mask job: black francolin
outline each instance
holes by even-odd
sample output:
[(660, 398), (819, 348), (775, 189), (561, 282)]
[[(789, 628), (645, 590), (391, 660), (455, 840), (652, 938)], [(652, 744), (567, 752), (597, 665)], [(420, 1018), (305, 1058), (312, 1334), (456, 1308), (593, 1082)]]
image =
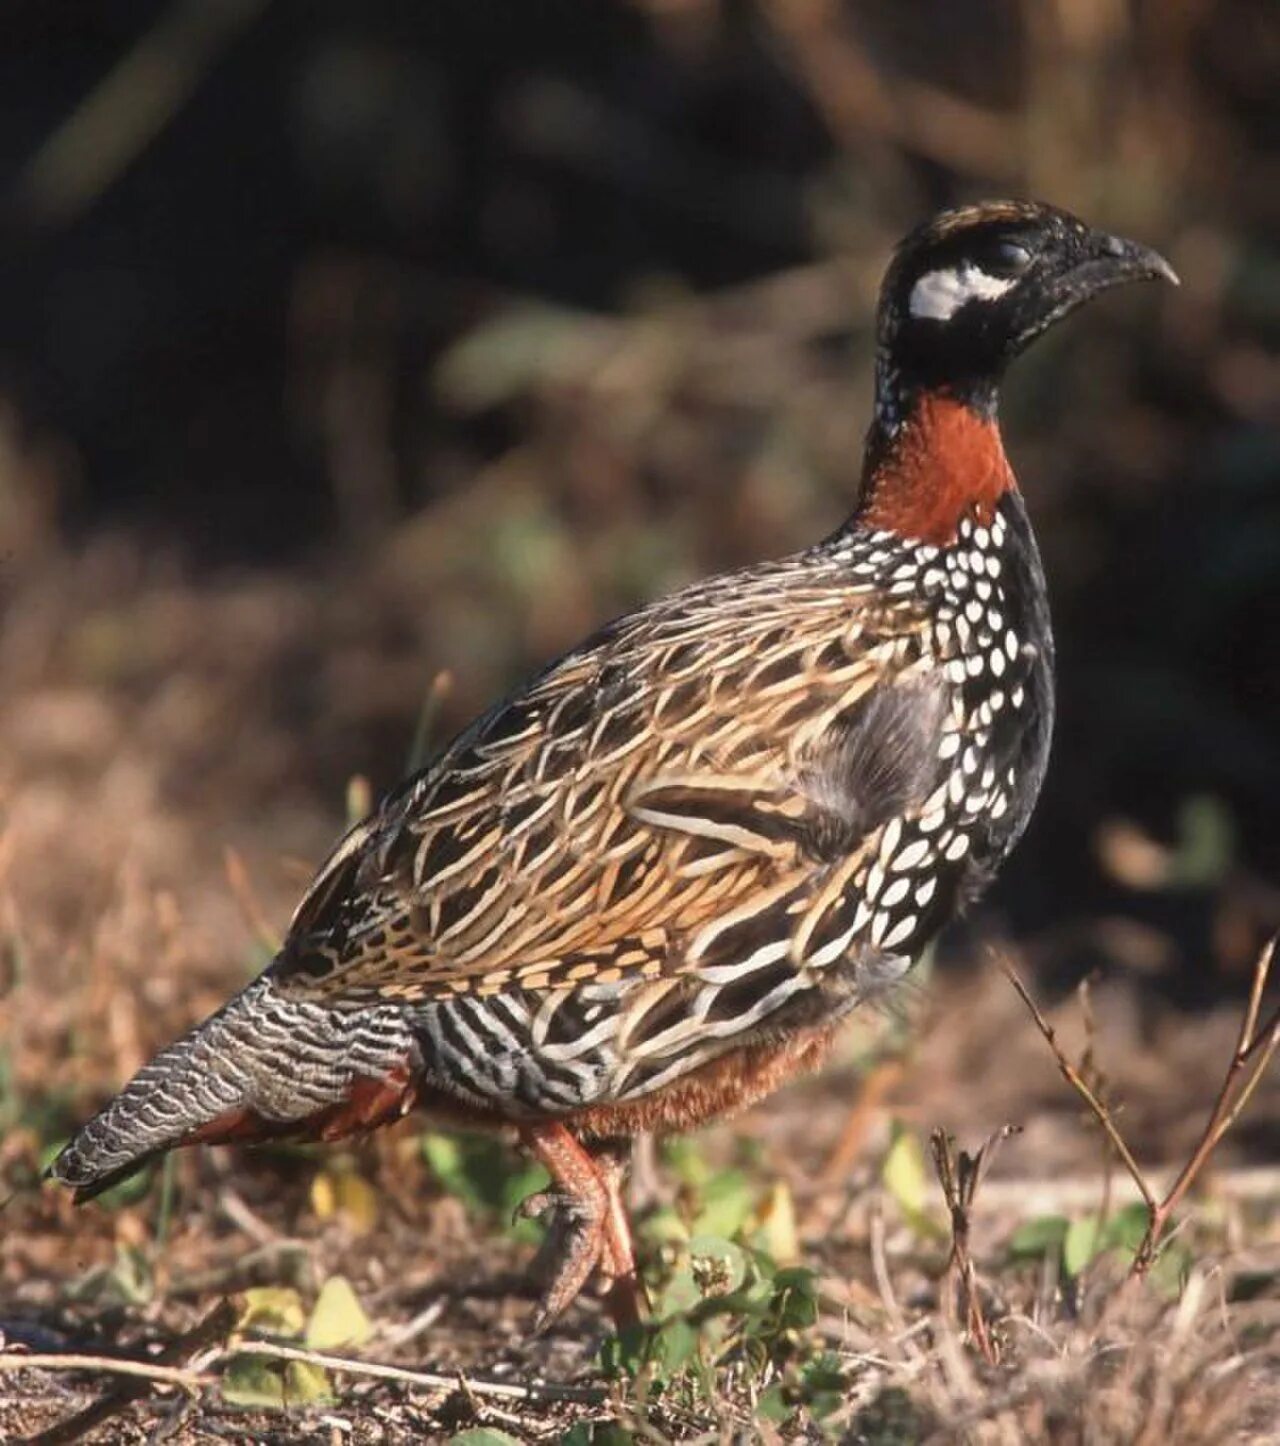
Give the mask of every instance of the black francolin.
[(1174, 274), (1154, 251), (1094, 230), (1049, 206), (1001, 201), (943, 213), (905, 239), (888, 269), (878, 311), (876, 396), (859, 503), (845, 526), (807, 551), (698, 583), (608, 625), (486, 713), (340, 842), (301, 903), (277, 960), (225, 1007), (147, 1065), (61, 1152), (50, 1173), (89, 1198), (157, 1153), (182, 1144), (299, 1136), (329, 1140), (392, 1120), (415, 1106), (461, 1124), (506, 1127), (549, 1169), (554, 1189), (530, 1208), (552, 1209), (557, 1268), (540, 1309), (543, 1324), (565, 1308), (598, 1266), (620, 1320), (637, 1311), (636, 1271), (619, 1191), (626, 1140), (640, 1130), (681, 1129), (753, 1101), (820, 1061), (841, 1019), (902, 976), (943, 924), (984, 888), (1025, 828), (1045, 772), (1053, 715), (1052, 642), (1041, 561), (997, 428), (997, 393), (1005, 366), (1048, 326), (1108, 286)]

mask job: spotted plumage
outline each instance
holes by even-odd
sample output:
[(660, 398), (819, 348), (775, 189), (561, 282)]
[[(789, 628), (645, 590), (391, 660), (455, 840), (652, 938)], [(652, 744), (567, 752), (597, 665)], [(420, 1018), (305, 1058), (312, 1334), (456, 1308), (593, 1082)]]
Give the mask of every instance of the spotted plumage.
[(217, 1015), (157, 1057), (63, 1151), (52, 1172), (88, 1196), (154, 1152), (184, 1143), (303, 1134), (329, 1139), (378, 1124), (417, 1104), (451, 1119), (512, 1127), (553, 1173), (560, 1268), (544, 1304), (544, 1319), (565, 1307), (595, 1266), (612, 1282), (621, 1315), (635, 1311), (634, 1264), (618, 1197), (615, 1140), (643, 1128), (685, 1126), (752, 1100), (819, 1059), (841, 1017), (901, 978), (939, 928), (986, 885), (1025, 828), (1045, 771), (1053, 712), (1051, 634), (1039, 554), (995, 423), (996, 389), (1005, 364), (1051, 321), (1108, 284), (1171, 272), (1156, 255), (1043, 206), (1003, 202), (942, 215), (904, 242), (887, 274), (878, 320), (877, 402), (859, 506), (842, 529), (809, 550), (693, 585), (607, 626), (488, 712), (339, 843), (299, 906), (278, 959)]

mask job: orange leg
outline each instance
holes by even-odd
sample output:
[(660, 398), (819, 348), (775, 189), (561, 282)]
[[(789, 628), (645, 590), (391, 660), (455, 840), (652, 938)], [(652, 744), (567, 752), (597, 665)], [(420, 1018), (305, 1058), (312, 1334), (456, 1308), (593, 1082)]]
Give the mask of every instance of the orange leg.
[(534, 1329), (544, 1331), (576, 1298), (597, 1266), (606, 1286), (609, 1310), (619, 1328), (639, 1321), (641, 1297), (629, 1225), (619, 1196), (626, 1165), (611, 1154), (593, 1157), (562, 1124), (529, 1126), (521, 1131), (522, 1143), (549, 1172), (553, 1189), (524, 1201), (518, 1213), (527, 1217), (552, 1212), (551, 1231), (547, 1245), (548, 1258), (554, 1265), (554, 1273), (538, 1307)]

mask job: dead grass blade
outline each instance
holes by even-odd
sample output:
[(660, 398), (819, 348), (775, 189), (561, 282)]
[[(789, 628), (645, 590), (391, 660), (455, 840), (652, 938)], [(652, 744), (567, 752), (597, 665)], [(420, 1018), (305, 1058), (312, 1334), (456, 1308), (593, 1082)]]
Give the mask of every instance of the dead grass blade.
[(278, 931), (272, 927), (254, 889), (249, 872), (239, 852), (229, 844), (224, 850), (224, 866), (227, 882), (234, 899), (250, 931), (271, 956), (278, 953), (282, 943)]

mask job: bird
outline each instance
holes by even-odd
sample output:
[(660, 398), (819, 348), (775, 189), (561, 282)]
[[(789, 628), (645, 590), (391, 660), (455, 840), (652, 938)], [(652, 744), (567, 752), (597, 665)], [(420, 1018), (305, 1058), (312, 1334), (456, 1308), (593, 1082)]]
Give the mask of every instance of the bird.
[(300, 902), (275, 961), (214, 1014), (161, 1052), (68, 1141), (48, 1173), (87, 1200), (174, 1146), (293, 1137), (327, 1141), (365, 1132), (417, 1109), (449, 1126), (503, 1131), (545, 1167), (551, 1183), (523, 1208), (549, 1218), (550, 1271), (534, 1323), (545, 1330), (596, 1276), (619, 1325), (640, 1320), (645, 1306), (622, 1192), (630, 1141), (640, 1132), (684, 1130), (744, 1108), (822, 1062), (843, 1019), (898, 984), (941, 928), (983, 892), (1026, 828), (1046, 772), (1054, 715), (1054, 652), (1045, 576), (1023, 498), (1002, 444), (997, 403), (1006, 368), (1036, 337), (1085, 302), (1120, 283), (1178, 278), (1162, 255), (1041, 202), (1000, 200), (948, 209), (918, 226), (893, 251), (875, 316), (875, 392), (857, 500), (846, 522), (809, 548), (696, 582), (605, 625), (486, 711), (338, 842)]

